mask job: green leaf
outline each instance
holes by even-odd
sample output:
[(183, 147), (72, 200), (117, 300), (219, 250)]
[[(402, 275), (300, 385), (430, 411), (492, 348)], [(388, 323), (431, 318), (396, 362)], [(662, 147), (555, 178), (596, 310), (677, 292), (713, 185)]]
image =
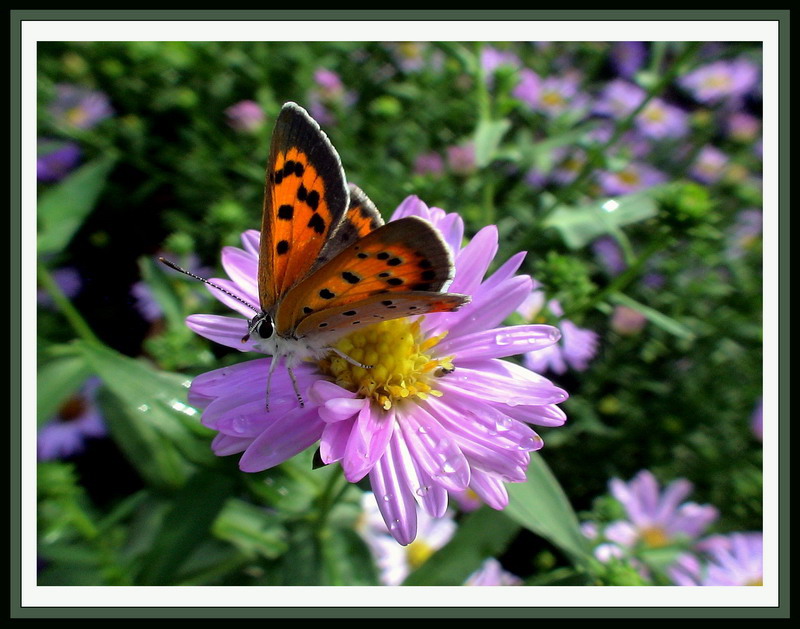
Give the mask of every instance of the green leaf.
[(40, 366), (37, 372), (37, 425), (41, 426), (55, 415), (64, 402), (75, 392), (76, 392), (91, 374), (91, 370), (84, 355), (76, 355), (59, 357)]
[(232, 544), (248, 557), (253, 558), (259, 556), (269, 559), (277, 558), (287, 550), (288, 545), (286, 532), (278, 516), (273, 512), (262, 507), (258, 507), (236, 498), (231, 498), (226, 503), (222, 511), (214, 523), (212, 531), (215, 536)]
[(508, 484), (509, 504), (504, 511), (508, 516), (529, 530), (546, 539), (563, 551), (576, 563), (583, 564), (589, 559), (589, 550), (587, 542), (580, 529), (578, 519), (560, 485), (539, 453), (532, 453), (526, 482)]
[(615, 233), (623, 226), (649, 219), (656, 215), (658, 208), (655, 196), (671, 184), (665, 184), (660, 186), (655, 186), (644, 191), (610, 199), (599, 200), (590, 204), (575, 206), (558, 206), (544, 222), (544, 226), (557, 229), (567, 246), (573, 249), (579, 249), (600, 236)]
[(136, 581), (141, 585), (167, 585), (173, 583), (176, 573), (195, 548), (208, 538), (211, 526), (231, 493), (234, 485), (233, 479), (210, 470), (202, 470), (194, 475), (172, 499), (170, 508), (166, 515), (149, 551), (141, 563), (141, 570)]
[(37, 212), (39, 222), (38, 249), (39, 255), (59, 253), (70, 241), (94, 208), (97, 201), (116, 160), (110, 157), (103, 157), (86, 164), (52, 187), (45, 190), (38, 199)]
[(462, 585), (468, 576), (478, 568), (485, 559), (501, 554), (519, 530), (519, 525), (498, 511), (484, 507), (464, 517), (451, 541), (431, 556), (415, 571), (406, 578), (403, 585), (442, 585), (457, 586)]
[(113, 438), (143, 476), (160, 487), (177, 488), (187, 479), (192, 463), (213, 467), (217, 462), (209, 447), (210, 431), (200, 424), (198, 411), (186, 403), (187, 379), (181, 375), (157, 371), (143, 361), (126, 357), (107, 347), (94, 344), (80, 343), (83, 353), (95, 373), (102, 379), (108, 392), (100, 397), (109, 409), (105, 417)]
[(623, 305), (639, 312), (647, 318), (653, 324), (667, 332), (679, 338), (687, 340), (694, 340), (695, 334), (691, 329), (672, 318), (656, 310), (638, 302), (627, 296), (621, 293), (615, 293), (609, 297), (610, 301), (618, 305)]
[(490, 163), (494, 158), (498, 147), (503, 137), (511, 125), (510, 121), (506, 119), (494, 120), (484, 119), (479, 122), (476, 128), (474, 137), (475, 149), (475, 158), (476, 166), (480, 168), (484, 167)]
[(375, 564), (371, 553), (360, 535), (351, 528), (330, 527), (324, 532), (320, 541), (321, 547), (324, 571), (324, 584), (334, 586), (338, 585), (351, 586), (379, 585)]

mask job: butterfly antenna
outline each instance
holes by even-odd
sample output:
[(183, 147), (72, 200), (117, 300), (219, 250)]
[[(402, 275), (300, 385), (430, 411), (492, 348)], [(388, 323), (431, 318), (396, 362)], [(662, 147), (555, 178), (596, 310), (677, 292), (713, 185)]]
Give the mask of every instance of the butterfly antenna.
[(328, 348), (334, 353), (349, 363), (355, 366), (360, 367), (364, 369), (372, 369), (374, 365), (367, 365), (359, 362), (354, 359), (335, 347)]
[(202, 282), (220, 291), (248, 307), (258, 314), (261, 310), (235, 294), (207, 279), (197, 275), (179, 266), (163, 257), (158, 257), (159, 261), (171, 268), (186, 275)]
[(303, 398), (299, 390), (298, 384), (292, 368), (291, 367), (287, 367), (288, 372), (294, 388), (300, 407), (302, 408), (305, 406)]

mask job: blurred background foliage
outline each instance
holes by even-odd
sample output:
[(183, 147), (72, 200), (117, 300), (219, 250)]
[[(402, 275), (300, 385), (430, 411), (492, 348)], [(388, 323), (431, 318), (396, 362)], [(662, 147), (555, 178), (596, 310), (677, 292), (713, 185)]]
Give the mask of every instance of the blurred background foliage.
[[(192, 375), (244, 359), (189, 332), (182, 320), (191, 313), (224, 311), (198, 284), (157, 267), (155, 256), (164, 253), (206, 276), (219, 275), (219, 251), (259, 224), (271, 124), (286, 100), (308, 108), (338, 148), (348, 179), (362, 187), (387, 217), (405, 196), (415, 194), (428, 204), (461, 213), (471, 234), (490, 222), (500, 227), (500, 263), (521, 249), (529, 252), (523, 267), (562, 308), (564, 318), (598, 334), (597, 351), (585, 366), (547, 375), (570, 392), (565, 427), (543, 431), (543, 456), (568, 501), (563, 512), (595, 520), (607, 512), (608, 481), (648, 469), (665, 482), (685, 477), (694, 484), (693, 500), (718, 507), (717, 533), (761, 529), (761, 441), (750, 425), (761, 394), (761, 237), (760, 82), (730, 74), (728, 89), (708, 96), (686, 78), (716, 63), (761, 65), (760, 48), (753, 43), (452, 43), (42, 42), (39, 46), (39, 306), (38, 310), (39, 582), (43, 584), (377, 584), (379, 576), (368, 547), (356, 532), (363, 487), (340, 487), (337, 466), (313, 470), (309, 454), (257, 475), (239, 473), (234, 458), (215, 458), (209, 447), (211, 435), (184, 397)], [(466, 532), (439, 551), (438, 573), (429, 561), (408, 583), (461, 583), (490, 553), (528, 583), (617, 583), (626, 579), (578, 561), (541, 526), (484, 509), (456, 516)], [(53, 423), (76, 425), (90, 408), (101, 418), (82, 432), (74, 449), (43, 444)], [(608, 92), (620, 80), (642, 92), (639, 106)], [(555, 323), (560, 317), (546, 310), (544, 320)]]

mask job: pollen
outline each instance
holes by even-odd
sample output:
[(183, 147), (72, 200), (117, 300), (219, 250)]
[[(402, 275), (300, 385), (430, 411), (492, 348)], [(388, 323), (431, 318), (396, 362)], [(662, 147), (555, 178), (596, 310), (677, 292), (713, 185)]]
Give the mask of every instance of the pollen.
[(383, 321), (360, 329), (339, 340), (334, 347), (357, 362), (371, 366), (366, 369), (353, 364), (338, 356), (331, 354), (319, 362), (320, 370), (333, 377), (338, 385), (376, 402), (382, 409), (389, 410), (397, 401), (417, 398), (423, 400), (430, 396), (440, 397), (442, 393), (431, 385), (435, 382), (434, 372), (453, 369), (452, 357), (436, 357), (433, 350), (446, 334), (425, 338), (420, 329), (421, 319), (402, 319)]
[(661, 548), (668, 545), (670, 540), (665, 531), (658, 527), (650, 527), (645, 529), (641, 533), (641, 537), (646, 547), (654, 549), (657, 548)]

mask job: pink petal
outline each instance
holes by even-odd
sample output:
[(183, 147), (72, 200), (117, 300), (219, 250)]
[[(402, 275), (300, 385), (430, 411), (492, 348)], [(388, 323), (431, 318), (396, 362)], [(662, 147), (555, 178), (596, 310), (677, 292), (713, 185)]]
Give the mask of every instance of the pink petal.
[(506, 357), (549, 346), (557, 342), (561, 335), (557, 327), (546, 325), (518, 325), (501, 327), (451, 338), (447, 337), (437, 348), (437, 354), (444, 356), (455, 354), (465, 360), (473, 360)]
[(381, 412), (373, 408), (368, 404), (364, 404), (361, 409), (351, 431), (341, 463), (345, 477), (350, 482), (358, 482), (368, 473), (378, 459), (383, 455), (393, 431), (395, 422), (394, 411)]
[[(204, 284), (207, 290), (219, 301), (231, 309), (250, 320), (258, 311), (259, 307), (259, 302), (257, 294), (250, 293), (243, 287), (227, 279), (221, 278), (211, 278), (209, 281), (227, 291), (227, 293), (208, 284)], [(231, 295), (238, 297), (239, 299), (233, 298)], [(242, 303), (240, 299), (248, 303)]]
[(395, 440), (391, 440), (388, 448), (369, 473), (370, 484), (380, 511), (389, 532), (402, 546), (410, 543), (416, 538), (417, 530), (417, 504), (411, 492), (396, 472), (400, 460)]
[(211, 448), (215, 455), (220, 456), (226, 456), (243, 452), (252, 441), (252, 439), (244, 438), (238, 438), (223, 434), (219, 434), (212, 439)]
[(470, 487), (480, 498), (483, 502), (493, 509), (502, 510), (508, 505), (508, 495), (503, 481), (495, 475), (478, 469), (473, 469)]
[(448, 290), (452, 292), (472, 295), (480, 284), (493, 259), (497, 252), (498, 246), (498, 234), (496, 226), (490, 225), (481, 229), (459, 253), (455, 261), (456, 273), (455, 278)]
[(354, 419), (349, 421), (343, 421), (332, 423), (326, 423), (320, 441), (320, 457), (324, 463), (329, 464), (341, 460), (344, 456), (348, 440), (355, 421)]
[(311, 446), (320, 438), (324, 425), (318, 414), (316, 407), (304, 408), (299, 407), (274, 422), (252, 442), (241, 458), (239, 464), (240, 469), (245, 472), (256, 472), (270, 468), (284, 461)]
[(446, 490), (440, 485), (434, 482), (428, 474), (419, 466), (406, 445), (401, 431), (394, 431), (394, 441), (397, 446), (396, 451), (397, 455), (398, 471), (403, 477), (405, 484), (412, 492), (425, 511), (433, 517), (438, 518), (444, 516), (448, 505), (448, 495)]
[(244, 232), (241, 237), (242, 242), (245, 250), (252, 255), (258, 257), (260, 244), (260, 232), (256, 230), (252, 229)]
[(501, 405), (498, 403), (492, 403), (493, 406), (514, 419), (525, 422), (543, 426), (556, 427), (563, 425), (566, 421), (567, 417), (563, 410), (554, 404), (531, 406), (520, 405), (516, 406)]
[(245, 319), (209, 314), (194, 314), (186, 317), (186, 325), (197, 334), (222, 345), (244, 352), (260, 352), (255, 346), (254, 337), (243, 343), (242, 338), (247, 334), (248, 325)]
[(415, 405), (410, 411), (397, 411), (398, 421), (402, 429), (404, 440), (410, 452), (419, 465), (435, 482), (452, 491), (460, 491), (467, 488), (470, 474), (469, 465), (465, 457), (454, 440), (429, 413)]
[(235, 247), (227, 246), (222, 248), (221, 259), (223, 268), (232, 281), (242, 290), (248, 295), (254, 296), (258, 294), (257, 282), (258, 266), (258, 262), (257, 257), (241, 249)]

